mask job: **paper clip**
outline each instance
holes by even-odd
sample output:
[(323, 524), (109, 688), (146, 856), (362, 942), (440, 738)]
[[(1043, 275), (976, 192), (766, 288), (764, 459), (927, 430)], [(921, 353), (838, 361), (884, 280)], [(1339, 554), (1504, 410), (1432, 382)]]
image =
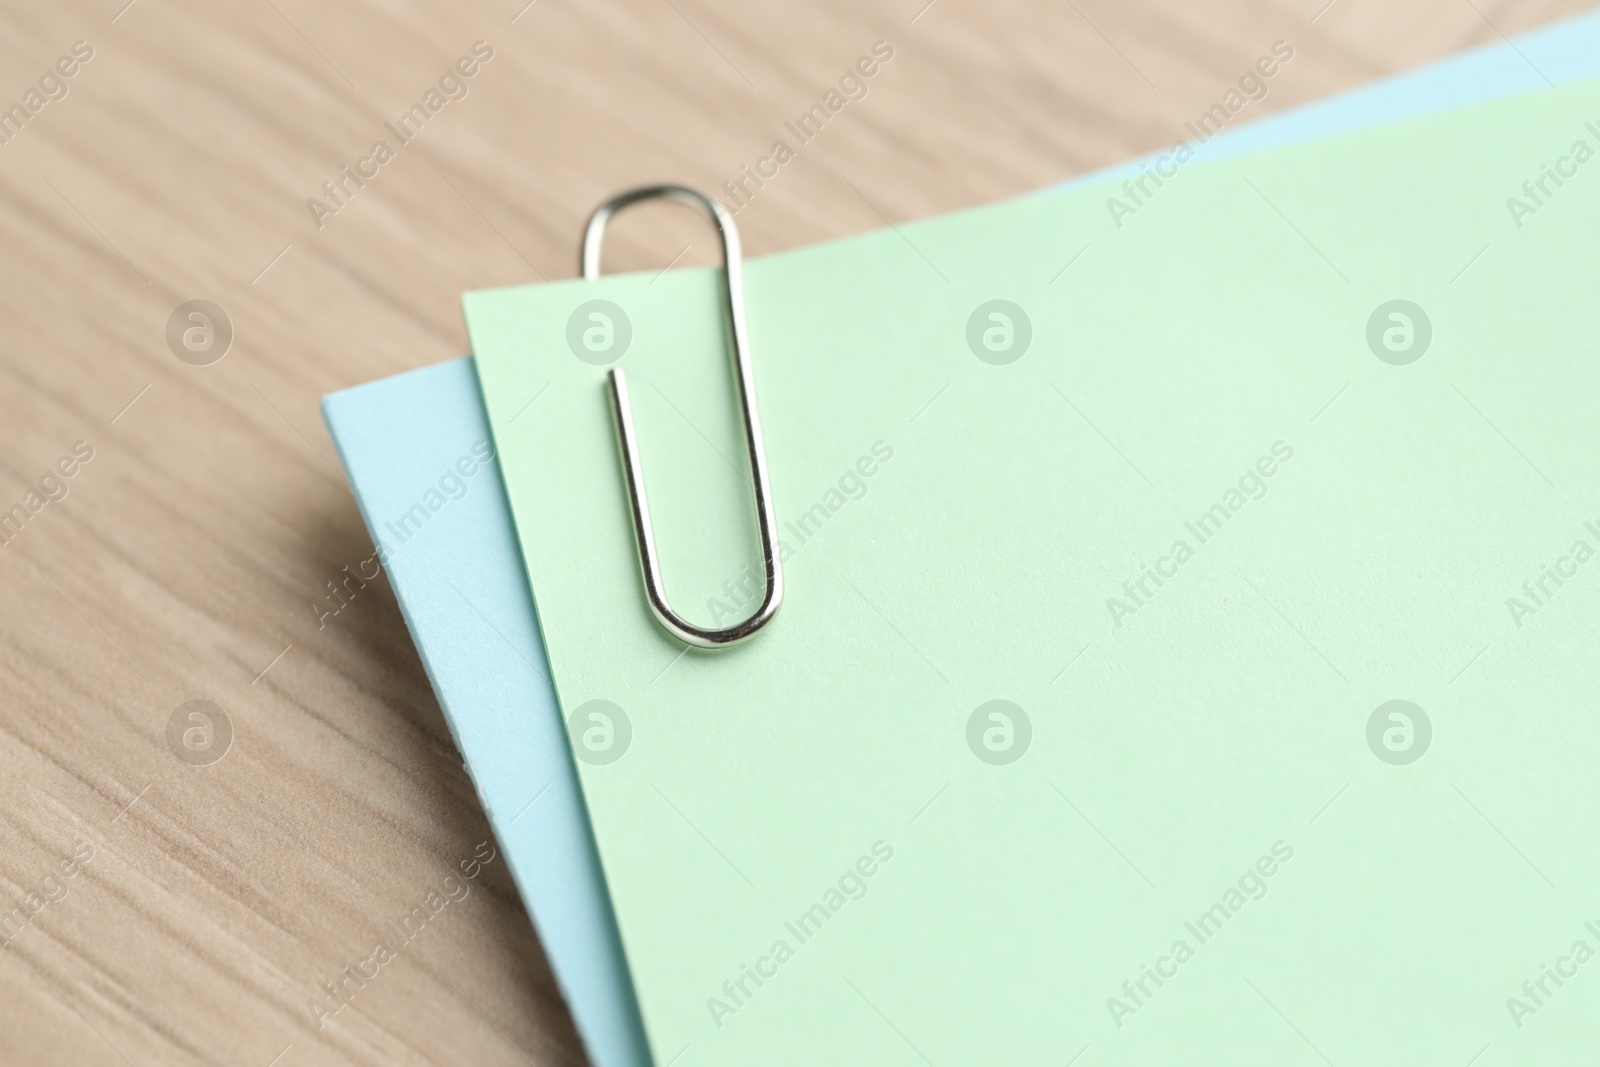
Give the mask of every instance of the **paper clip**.
[(754, 613), (743, 621), (722, 629), (704, 629), (685, 620), (669, 605), (662, 582), (624, 372), (620, 367), (611, 369), (609, 379), (620, 451), (646, 594), (652, 613), (663, 628), (687, 645), (709, 649), (728, 647), (753, 635), (773, 618), (781, 604), (783, 589), (781, 563), (775, 540), (775, 516), (769, 489), (753, 374), (746, 344), (741, 271), (741, 247), (732, 214), (719, 202), (684, 186), (662, 185), (631, 189), (598, 206), (585, 227), (580, 264), (584, 280), (599, 279), (604, 230), (613, 215), (628, 206), (651, 199), (669, 199), (705, 210), (717, 225), (722, 251), (727, 323), (741, 406), (765, 572), (764, 597)]

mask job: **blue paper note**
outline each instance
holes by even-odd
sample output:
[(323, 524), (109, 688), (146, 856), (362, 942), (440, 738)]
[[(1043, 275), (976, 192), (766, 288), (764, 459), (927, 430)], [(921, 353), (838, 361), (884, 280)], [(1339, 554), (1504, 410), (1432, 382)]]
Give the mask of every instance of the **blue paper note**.
[[(372, 536), (388, 551), (387, 569), (407, 623), (590, 1057), (600, 1067), (648, 1067), (650, 1058), (582, 799), (546, 669), (534, 609), (497, 466), (481, 462), (473, 446), (492, 441), (471, 361), (460, 359), (335, 394), (323, 406)], [(1201, 148), (1199, 159), (1216, 159), (1600, 75), (1600, 15), (1585, 15), (1433, 66), (1219, 133)], [(1137, 160), (1066, 184), (1122, 178), (1141, 169)]]
[[(1600, 13), (1578, 16), (1519, 36), (1513, 41), (1487, 46), (1320, 100), (1226, 129), (1202, 144), (1186, 131), (1175, 131), (1175, 138), (1185, 137), (1197, 153), (1194, 162), (1213, 161), (1338, 134), (1385, 122), (1392, 122), (1585, 79), (1600, 73), (1600, 60), (1594, 51), (1600, 43)], [(1158, 152), (1047, 188), (1034, 195), (1048, 194), (1084, 182), (1120, 180), (1139, 173), (1142, 165), (1162, 153)], [(1282, 69), (1274, 80), (1281, 83), (1294, 77), (1292, 65)]]
[(645, 1067), (651, 1060), (545, 661), (544, 651), (473, 367), (468, 359), (459, 359), (332, 395), (324, 399), (324, 414), (434, 690), (591, 1059), (599, 1067)]

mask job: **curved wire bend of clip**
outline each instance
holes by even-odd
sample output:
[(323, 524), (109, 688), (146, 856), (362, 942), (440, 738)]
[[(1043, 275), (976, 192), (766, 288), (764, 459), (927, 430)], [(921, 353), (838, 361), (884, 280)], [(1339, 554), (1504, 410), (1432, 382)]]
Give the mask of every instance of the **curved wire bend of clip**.
[(775, 516), (768, 483), (762, 434), (756, 402), (754, 380), (746, 343), (741, 271), (741, 248), (733, 217), (721, 203), (685, 186), (661, 185), (629, 190), (598, 206), (587, 223), (582, 244), (581, 275), (588, 281), (600, 277), (602, 242), (606, 225), (615, 213), (638, 202), (668, 198), (704, 210), (716, 222), (723, 252), (726, 312), (751, 473), (765, 573), (764, 597), (754, 613), (743, 621), (722, 629), (705, 629), (688, 622), (670, 607), (663, 587), (624, 371), (620, 367), (610, 370), (609, 379), (621, 455), (647, 599), (652, 612), (662, 627), (685, 644), (710, 649), (726, 647), (752, 636), (773, 618), (781, 604), (783, 589), (781, 563), (775, 540)]

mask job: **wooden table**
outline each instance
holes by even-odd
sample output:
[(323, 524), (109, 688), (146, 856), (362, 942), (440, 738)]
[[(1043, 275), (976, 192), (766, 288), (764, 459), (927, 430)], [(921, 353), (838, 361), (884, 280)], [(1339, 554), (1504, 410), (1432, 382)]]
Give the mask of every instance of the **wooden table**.
[[(1172, 142), (1280, 40), (1294, 51), (1250, 113), (1286, 108), (1577, 11), (1575, 0), (1334, 0), (1202, 0), (1198, 3), (843, 0), (784, 5), (726, 0), (376, 2), (133, 0), (9, 1), (0, 17), (0, 107), (22, 105), (0, 121), (0, 261), (0, 907), (0, 942), (0, 1061), (9, 1064), (580, 1064), (576, 1035), (501, 859), (320, 1030), (307, 1003), (491, 835), (386, 584), (376, 583), (322, 626), (313, 603), (371, 547), (317, 411), (323, 393), (464, 353), (460, 291), (574, 274), (579, 228), (595, 202), (625, 186), (669, 178), (714, 191), (759, 165), (774, 175), (749, 191), (737, 221), (753, 255), (1019, 194)], [(715, 260), (715, 242), (691, 212), (660, 208), (627, 215), (608, 242), (609, 269)], [(881, 40), (893, 53), (822, 132), (803, 145), (786, 130)], [(220, 361), (222, 321), (172, 316), (192, 299), (218, 304), (234, 334)], [(404, 139), (387, 128), (422, 103), (421, 132)], [(778, 138), (797, 148), (791, 160), (761, 162)], [(196, 699), (221, 709), (192, 719)]]

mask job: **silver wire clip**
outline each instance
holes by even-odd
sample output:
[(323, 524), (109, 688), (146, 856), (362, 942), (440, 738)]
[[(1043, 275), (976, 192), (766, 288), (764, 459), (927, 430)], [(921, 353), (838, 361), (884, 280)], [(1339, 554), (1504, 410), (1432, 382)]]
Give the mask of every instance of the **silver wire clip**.
[(740, 399), (765, 572), (764, 598), (753, 614), (743, 621), (722, 629), (706, 629), (688, 622), (670, 607), (663, 587), (624, 371), (619, 367), (610, 370), (609, 379), (619, 445), (645, 589), (651, 611), (664, 629), (687, 645), (709, 649), (727, 647), (751, 637), (774, 617), (781, 603), (783, 591), (781, 564), (775, 540), (775, 516), (769, 489), (753, 374), (746, 343), (740, 243), (732, 214), (721, 203), (685, 186), (659, 185), (627, 190), (597, 207), (585, 227), (581, 256), (581, 274), (586, 281), (600, 278), (602, 241), (608, 221), (620, 210), (646, 200), (669, 199), (704, 210), (716, 222), (722, 249), (727, 325)]

